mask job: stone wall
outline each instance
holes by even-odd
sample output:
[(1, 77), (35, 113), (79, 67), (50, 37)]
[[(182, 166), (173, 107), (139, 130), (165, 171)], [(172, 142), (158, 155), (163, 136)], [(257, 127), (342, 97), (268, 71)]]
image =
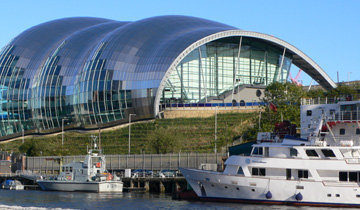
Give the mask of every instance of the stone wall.
[(168, 109), (164, 111), (164, 117), (165, 119), (184, 118), (203, 118), (210, 117), (215, 115), (215, 112), (220, 113), (230, 113), (234, 112), (239, 113), (245, 113), (258, 112), (263, 109), (256, 106), (252, 107), (245, 107), (247, 108), (239, 107), (241, 108), (233, 107), (219, 108), (218, 107), (217, 112), (215, 107), (209, 108), (176, 108)]

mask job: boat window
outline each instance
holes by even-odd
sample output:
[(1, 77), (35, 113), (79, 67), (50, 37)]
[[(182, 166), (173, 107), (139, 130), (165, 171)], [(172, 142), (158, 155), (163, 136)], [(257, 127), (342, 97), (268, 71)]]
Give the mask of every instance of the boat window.
[(299, 154), (298, 153), (296, 149), (292, 148), (290, 148), (290, 156), (295, 157)]
[(360, 135), (360, 128), (357, 128), (356, 131), (356, 135)]
[(339, 181), (347, 181), (348, 173), (346, 172), (339, 172)]
[(266, 172), (265, 168), (252, 168), (252, 175), (259, 176), (266, 176)]
[(318, 155), (316, 151), (314, 150), (306, 150), (306, 154), (310, 157), (318, 157)]
[(321, 150), (325, 157), (336, 157), (333, 151), (329, 149), (323, 149)]
[(334, 109), (330, 109), (329, 112), (330, 115), (332, 115), (336, 112), (335, 111)]
[(261, 147), (254, 147), (252, 154), (253, 155), (263, 155), (263, 148)]
[(71, 173), (73, 168), (71, 166), (70, 168), (69, 166), (69, 170)]
[(339, 131), (340, 136), (341, 135), (345, 135), (345, 129), (343, 128), (342, 127)]
[(65, 167), (62, 167), (62, 171), (64, 172), (65, 171)]
[(238, 171), (237, 172), (238, 175), (244, 175), (244, 173), (242, 169), (242, 167), (239, 167)]
[(65, 171), (68, 172), (69, 170), (69, 168), (67, 167), (65, 167)]
[(312, 116), (312, 110), (307, 110), (307, 116)]
[(299, 180), (301, 178), (308, 178), (308, 170), (298, 170), (298, 176)]
[(358, 172), (349, 172), (349, 182), (358, 182)]

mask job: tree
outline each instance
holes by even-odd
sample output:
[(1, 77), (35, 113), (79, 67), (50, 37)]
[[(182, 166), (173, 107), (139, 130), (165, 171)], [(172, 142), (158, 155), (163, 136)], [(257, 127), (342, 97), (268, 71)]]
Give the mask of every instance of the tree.
[(148, 139), (148, 147), (150, 150), (154, 150), (158, 154), (164, 154), (174, 152), (178, 152), (181, 148), (181, 141), (182, 137), (180, 133), (181, 132), (176, 132), (176, 130), (169, 128), (158, 127), (149, 134)]
[(49, 151), (49, 146), (43, 141), (36, 141), (35, 139), (31, 139), (31, 140), (26, 141), (19, 147), (19, 151), (22, 153), (26, 153), (27, 156), (35, 156), (48, 155)]
[[(284, 120), (289, 120), (293, 124), (300, 126), (300, 112), (301, 98), (305, 96), (305, 92), (301, 87), (289, 82), (285, 83), (274, 82), (266, 87), (264, 92), (264, 96), (261, 100), (265, 102), (264, 109), (259, 116), (255, 117), (252, 119), (254, 126), (246, 131), (244, 136), (243, 136), (245, 140), (253, 140), (256, 138), (257, 132), (269, 132), (273, 131), (275, 124), (283, 121)], [(259, 117), (260, 119), (260, 127), (259, 124)]]

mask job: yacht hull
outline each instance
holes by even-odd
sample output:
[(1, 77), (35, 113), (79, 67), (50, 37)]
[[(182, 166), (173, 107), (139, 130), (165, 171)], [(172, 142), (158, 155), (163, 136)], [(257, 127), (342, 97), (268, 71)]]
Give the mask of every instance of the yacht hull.
[(37, 181), (38, 184), (42, 190), (49, 191), (65, 191), (72, 192), (76, 191), (87, 192), (122, 192), (123, 188), (123, 183), (120, 181), (114, 181), (92, 182), (87, 182), (65, 181), (47, 181), (43, 180), (45, 181)]
[(207, 201), (230, 202), (252, 203), (259, 204), (280, 204), (306, 206), (315, 206), (360, 207), (360, 186), (356, 183), (350, 183), (347, 187), (338, 182), (333, 182), (329, 183), (318, 181), (272, 179), (264, 177), (249, 177), (225, 174), (221, 172), (205, 171), (203, 170), (179, 168), (181, 172), (201, 200)]

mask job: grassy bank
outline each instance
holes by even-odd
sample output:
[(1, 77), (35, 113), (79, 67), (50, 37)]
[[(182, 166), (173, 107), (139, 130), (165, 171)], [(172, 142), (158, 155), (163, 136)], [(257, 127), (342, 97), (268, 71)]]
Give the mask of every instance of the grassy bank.
[[(159, 119), (152, 122), (136, 123), (131, 126), (131, 154), (150, 153), (191, 152), (214, 152), (215, 142), (215, 116), (206, 118), (188, 118), (166, 119)], [(25, 143), (22, 145), (22, 139), (11, 141), (6, 143), (0, 144), (0, 150), (12, 152), (26, 152), (29, 156), (71, 155), (82, 155), (86, 153), (88, 147), (91, 143), (91, 135), (99, 136), (98, 132), (89, 133), (65, 132), (64, 137), (64, 146), (62, 146), (62, 137), (61, 133), (56, 135), (37, 137), (29, 137), (25, 139)], [(258, 113), (228, 113), (217, 115), (217, 144), (218, 152), (220, 152), (222, 147), (240, 138), (250, 124), (249, 120), (254, 117)], [(129, 131), (128, 126), (114, 130), (108, 131), (101, 131), (101, 145), (105, 154), (128, 154), (128, 149)]]

